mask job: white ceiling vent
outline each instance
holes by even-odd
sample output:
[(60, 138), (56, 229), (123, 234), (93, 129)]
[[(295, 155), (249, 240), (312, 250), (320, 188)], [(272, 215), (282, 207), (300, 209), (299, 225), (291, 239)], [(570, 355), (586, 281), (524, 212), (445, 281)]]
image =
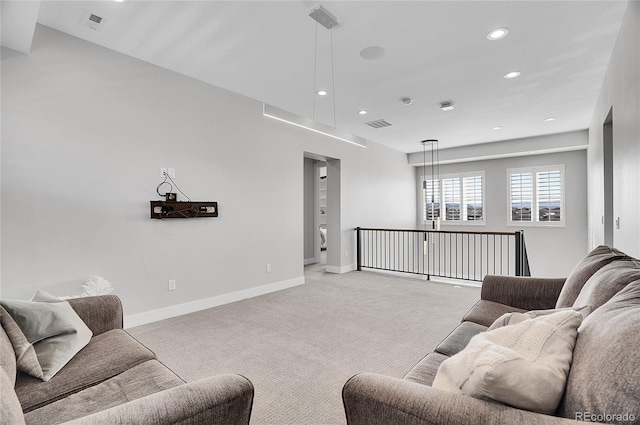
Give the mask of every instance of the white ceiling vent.
[(85, 9), (82, 18), (81, 24), (86, 26), (96, 31), (100, 31), (105, 23), (106, 19), (105, 17), (90, 12)]
[(388, 127), (392, 125), (391, 123), (383, 119), (379, 119), (379, 120), (372, 121), (365, 123), (365, 124), (377, 129), (377, 128), (381, 128)]

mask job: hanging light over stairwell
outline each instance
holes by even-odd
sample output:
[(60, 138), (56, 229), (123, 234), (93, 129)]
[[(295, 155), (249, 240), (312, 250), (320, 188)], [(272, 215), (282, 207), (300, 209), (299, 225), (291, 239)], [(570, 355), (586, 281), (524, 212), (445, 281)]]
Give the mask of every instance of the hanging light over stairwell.
[[(423, 149), (423, 194), (425, 213), (425, 230), (429, 230), (428, 221), (431, 221), (431, 230), (440, 230), (440, 218), (439, 209), (440, 205), (438, 205), (438, 214), (436, 218), (435, 198), (436, 180), (439, 186), (439, 170), (438, 147), (438, 139), (428, 139), (421, 142)], [(427, 144), (430, 145), (431, 162), (430, 160), (431, 173), (430, 188), (431, 199), (427, 201), (428, 185), (426, 172), (427, 156)], [(427, 256), (428, 248), (428, 233), (424, 232), (423, 255)], [(431, 220), (427, 220), (430, 216)], [(429, 210), (431, 214), (428, 214)]]

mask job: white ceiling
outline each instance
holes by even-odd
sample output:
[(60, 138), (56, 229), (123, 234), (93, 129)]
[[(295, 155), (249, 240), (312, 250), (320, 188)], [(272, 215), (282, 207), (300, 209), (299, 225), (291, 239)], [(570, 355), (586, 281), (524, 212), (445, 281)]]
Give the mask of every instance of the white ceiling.
[[(420, 151), (422, 139), (437, 138), (443, 148), (584, 129), (588, 127), (626, 7), (627, 1), (288, 1), (147, 1), (129, 0), (123, 4), (112, 1), (41, 1), (39, 23), (131, 56), (333, 126), (335, 101), (335, 127), (404, 152)], [(335, 15), (340, 24), (332, 32), (318, 25), (316, 54), (316, 22), (307, 15), (319, 4)], [(387, 54), (379, 60), (364, 60), (359, 52), (367, 46), (382, 46)], [(485, 36), (491, 29), (504, 26), (511, 30), (506, 39), (489, 41)], [(99, 31), (90, 29), (85, 23), (90, 12), (105, 19)], [(363, 123), (384, 118), (393, 126), (374, 130)], [(453, 101), (457, 109), (446, 113), (439, 109), (440, 101)], [(510, 70), (522, 70), (522, 76), (512, 80), (502, 78)], [(322, 98), (314, 95), (314, 87), (328, 89), (329, 95)], [(331, 81), (331, 36), (333, 40), (334, 82)], [(408, 95), (414, 104), (405, 106), (400, 99)], [(370, 112), (363, 117), (356, 112), (362, 108)], [(552, 115), (556, 121), (543, 121)]]

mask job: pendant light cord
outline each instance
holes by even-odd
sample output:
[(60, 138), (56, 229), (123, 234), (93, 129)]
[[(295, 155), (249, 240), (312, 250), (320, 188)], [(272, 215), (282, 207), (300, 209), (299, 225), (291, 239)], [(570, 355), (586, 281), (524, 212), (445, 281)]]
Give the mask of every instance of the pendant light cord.
[(317, 84), (317, 62), (318, 40), (318, 24), (316, 21), (315, 32), (315, 41), (314, 64), (314, 70), (313, 93), (313, 120), (316, 121), (316, 106)]
[(330, 32), (331, 38), (330, 36), (331, 44), (331, 70), (333, 98), (333, 125), (336, 129), (336, 98), (335, 81), (334, 62), (334, 58), (333, 35), (333, 28), (331, 28)]
[(431, 141), (431, 163), (432, 185), (431, 203), (432, 219), (432, 227), (435, 231), (436, 223), (435, 225), (434, 212), (434, 208), (435, 196), (434, 191), (435, 175), (434, 150), (434, 146), (435, 142)]
[[(426, 191), (427, 187), (426, 176), (426, 149), (424, 141), (422, 144), (423, 146), (423, 186), (424, 196), (425, 202), (427, 199), (427, 195)], [(427, 228), (427, 211), (425, 211), (425, 230), (429, 230)]]

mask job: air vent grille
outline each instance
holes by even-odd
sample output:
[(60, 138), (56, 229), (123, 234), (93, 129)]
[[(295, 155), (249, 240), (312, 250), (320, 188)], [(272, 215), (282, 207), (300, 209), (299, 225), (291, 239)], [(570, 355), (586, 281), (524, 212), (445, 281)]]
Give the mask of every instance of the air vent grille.
[(372, 121), (365, 123), (365, 124), (377, 129), (377, 128), (381, 128), (388, 127), (392, 125), (391, 123), (383, 119), (379, 119), (379, 120)]
[(100, 31), (104, 25), (107, 20), (107, 18), (95, 14), (85, 10), (83, 14), (83, 19), (78, 23), (82, 23), (93, 30)]

